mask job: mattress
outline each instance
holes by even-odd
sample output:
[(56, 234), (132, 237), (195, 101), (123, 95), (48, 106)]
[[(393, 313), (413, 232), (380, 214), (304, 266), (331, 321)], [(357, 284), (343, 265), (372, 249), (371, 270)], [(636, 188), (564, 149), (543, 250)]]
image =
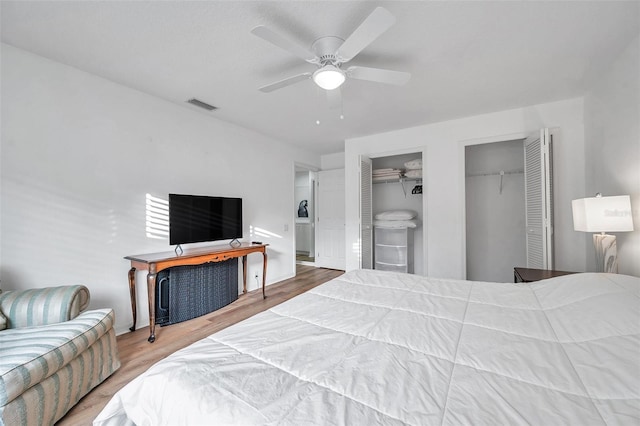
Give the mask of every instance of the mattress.
[(288, 301), (212, 335), (165, 358), (119, 391), (94, 421), (94, 425), (240, 424), (245, 425), (283, 424), (409, 425), (519, 424), (636, 425), (640, 423), (640, 278), (610, 274), (575, 274), (527, 284), (477, 282), (437, 279), (380, 271), (360, 270), (350, 272)]

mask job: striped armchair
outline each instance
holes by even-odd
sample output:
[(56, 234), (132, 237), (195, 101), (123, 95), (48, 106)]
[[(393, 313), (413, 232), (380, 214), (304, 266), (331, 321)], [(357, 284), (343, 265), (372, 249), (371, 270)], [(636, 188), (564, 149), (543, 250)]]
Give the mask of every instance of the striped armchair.
[(90, 297), (87, 287), (76, 285), (0, 293), (0, 425), (52, 425), (58, 420), (85, 395), (120, 367), (115, 337), (113, 309), (102, 309), (83, 312), (88, 306)]

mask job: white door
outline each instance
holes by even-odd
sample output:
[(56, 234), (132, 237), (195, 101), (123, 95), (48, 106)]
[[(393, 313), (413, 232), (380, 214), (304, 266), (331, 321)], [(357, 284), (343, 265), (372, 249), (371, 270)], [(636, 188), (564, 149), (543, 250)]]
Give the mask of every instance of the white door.
[(373, 243), (372, 192), (372, 168), (371, 159), (360, 155), (360, 198), (359, 202), (360, 216), (360, 269), (373, 269), (373, 262), (372, 247)]
[(540, 133), (528, 138), (524, 142), (526, 225), (526, 243), (527, 267), (538, 269), (553, 269), (553, 225), (552, 162), (552, 139), (548, 129), (542, 129)]
[(344, 169), (339, 169), (318, 172), (317, 189), (317, 196), (318, 200), (316, 212), (316, 266), (321, 267), (344, 270), (346, 268), (345, 249), (345, 178)]

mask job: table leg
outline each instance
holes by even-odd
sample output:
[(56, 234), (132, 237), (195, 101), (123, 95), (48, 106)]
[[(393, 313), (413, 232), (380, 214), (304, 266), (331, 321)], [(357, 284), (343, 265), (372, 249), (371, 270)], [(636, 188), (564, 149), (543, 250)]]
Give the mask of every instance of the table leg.
[(267, 257), (266, 248), (263, 254), (263, 264), (262, 287), (263, 299), (267, 298), (266, 297), (265, 290), (266, 281), (267, 261)]
[(135, 281), (135, 276), (136, 268), (132, 267), (128, 273), (128, 278), (130, 294), (132, 314), (133, 318), (133, 325), (129, 328), (132, 332), (136, 330), (137, 316), (137, 307)]
[(243, 255), (245, 256), (242, 256), (243, 279), (243, 294), (247, 294), (247, 255)]
[(156, 278), (157, 274), (155, 265), (151, 264), (150, 267), (149, 272), (147, 276), (148, 298), (149, 310), (149, 325), (150, 335), (148, 340), (152, 344), (155, 340), (155, 312), (156, 282)]

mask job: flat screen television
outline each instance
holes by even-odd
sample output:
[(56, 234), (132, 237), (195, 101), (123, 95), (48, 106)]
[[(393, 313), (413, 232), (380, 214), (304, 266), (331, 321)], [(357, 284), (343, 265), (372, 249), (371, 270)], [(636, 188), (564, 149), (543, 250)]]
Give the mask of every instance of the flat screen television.
[(242, 198), (217, 197), (193, 195), (169, 194), (169, 239), (171, 245), (241, 238), (243, 233), (242, 210)]

